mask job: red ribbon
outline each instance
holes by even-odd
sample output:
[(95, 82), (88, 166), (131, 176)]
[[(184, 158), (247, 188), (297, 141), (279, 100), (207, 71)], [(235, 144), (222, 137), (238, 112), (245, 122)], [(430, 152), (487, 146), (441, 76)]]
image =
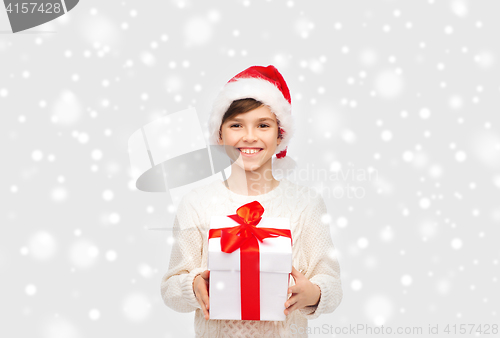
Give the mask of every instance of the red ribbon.
[(240, 247), (240, 276), (241, 298), (241, 316), (242, 320), (260, 320), (260, 275), (259, 246), (258, 241), (262, 242), (266, 238), (281, 236), (291, 238), (291, 233), (289, 229), (257, 228), (256, 226), (261, 220), (264, 209), (258, 201), (253, 201), (238, 208), (236, 214), (227, 216), (234, 220), (239, 224), (238, 226), (214, 229), (210, 229), (208, 239), (221, 237), (221, 250), (226, 253), (231, 253)]

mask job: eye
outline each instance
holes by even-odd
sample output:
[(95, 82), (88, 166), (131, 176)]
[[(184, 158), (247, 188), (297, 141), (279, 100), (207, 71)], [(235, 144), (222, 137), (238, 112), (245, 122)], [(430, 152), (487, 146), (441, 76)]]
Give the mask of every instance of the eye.
[[(261, 124), (258, 126), (262, 127), (267, 128), (271, 127), (269, 125), (265, 124)], [(231, 127), (229, 128), (237, 127), (241, 125), (239, 124), (234, 124), (229, 126)]]

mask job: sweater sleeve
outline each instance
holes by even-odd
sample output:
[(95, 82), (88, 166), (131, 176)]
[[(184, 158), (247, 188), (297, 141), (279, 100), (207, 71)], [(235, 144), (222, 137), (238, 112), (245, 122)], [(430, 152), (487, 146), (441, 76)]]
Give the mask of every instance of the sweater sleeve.
[(180, 201), (174, 222), (173, 229), (173, 238), (174, 240), (171, 254), (169, 268), (161, 281), (161, 293), (164, 303), (169, 307), (178, 312), (192, 312), (201, 307), (195, 297), (192, 285), (195, 277), (207, 269), (201, 268), (202, 254), (202, 236), (198, 226), (199, 222), (198, 214), (189, 199), (190, 194), (186, 194)]
[(314, 306), (308, 306), (299, 310), (300, 314), (307, 319), (316, 319), (320, 314), (333, 312), (341, 302), (343, 295), (340, 277), (340, 269), (331, 237), (329, 223), (325, 221), (324, 215), (327, 214), (327, 209), (324, 201), (321, 195), (314, 197), (304, 212), (304, 227), (301, 234), (303, 242), (302, 244), (305, 255), (307, 267), (304, 275), (313, 283), (320, 287), (320, 299), (318, 304)]

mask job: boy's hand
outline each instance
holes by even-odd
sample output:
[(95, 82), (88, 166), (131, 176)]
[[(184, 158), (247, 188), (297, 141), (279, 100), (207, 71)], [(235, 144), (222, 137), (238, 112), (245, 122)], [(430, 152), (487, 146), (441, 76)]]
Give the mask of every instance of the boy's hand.
[(197, 275), (193, 283), (193, 290), (196, 298), (199, 304), (200, 304), (206, 320), (210, 319), (209, 318), (209, 276), (210, 270), (205, 270), (199, 275)]
[(321, 295), (319, 287), (311, 282), (300, 272), (292, 266), (292, 276), (294, 279), (296, 285), (289, 287), (288, 292), (293, 294), (285, 303), (285, 308), (284, 312), (286, 316), (292, 312), (292, 311), (303, 308), (307, 306), (312, 306), (318, 304)]

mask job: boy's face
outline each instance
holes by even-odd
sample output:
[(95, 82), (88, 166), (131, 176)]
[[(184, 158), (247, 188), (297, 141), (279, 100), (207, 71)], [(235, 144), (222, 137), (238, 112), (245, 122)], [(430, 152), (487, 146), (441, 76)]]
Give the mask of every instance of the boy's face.
[(271, 168), (271, 159), (281, 141), (278, 137), (278, 126), (275, 114), (271, 112), (267, 106), (264, 105), (253, 110), (236, 116), (225, 121), (221, 128), (221, 132), (222, 140), (219, 139), (219, 145), (223, 144), (229, 146), (226, 150), (228, 154), (238, 165), (246, 170), (254, 171), (263, 166)]

